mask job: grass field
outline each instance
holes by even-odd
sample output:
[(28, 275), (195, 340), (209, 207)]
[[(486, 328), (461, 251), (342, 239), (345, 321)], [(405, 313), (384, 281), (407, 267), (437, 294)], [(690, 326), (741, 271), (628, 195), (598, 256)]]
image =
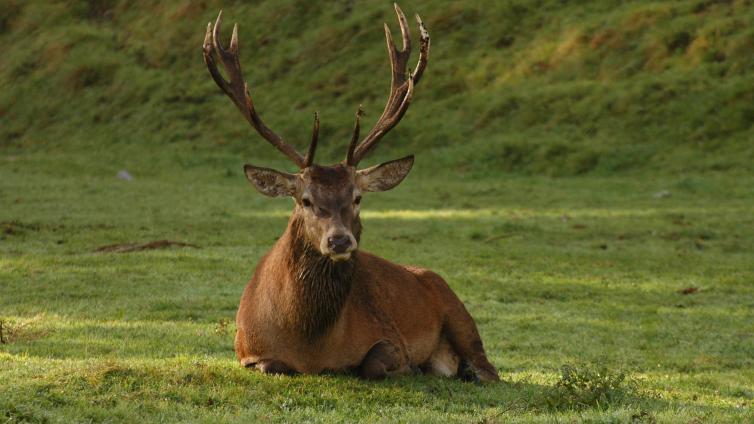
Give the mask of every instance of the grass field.
[[(372, 383), (349, 377), (268, 377), (240, 368), (233, 354), (234, 315), (241, 292), (257, 260), (283, 230), (290, 203), (257, 196), (237, 171), (229, 177), (212, 165), (166, 169), (148, 177), (135, 170), (133, 182), (116, 179), (113, 173), (70, 171), (67, 157), (28, 156), (5, 158), (0, 173), (3, 206), (0, 274), (2, 293), (0, 301), (6, 344), (0, 345), (0, 418), (37, 422), (169, 420), (192, 421), (292, 420), (333, 421), (475, 422), (594, 420), (600, 422), (739, 422), (753, 419), (754, 373), (754, 268), (754, 181), (750, 176), (565, 178), (505, 177), (467, 179), (451, 172), (434, 179), (419, 159), (414, 174), (396, 190), (365, 199), (363, 248), (398, 262), (425, 265), (445, 276), (476, 318), (493, 364), (498, 366), (504, 382), (484, 387), (443, 379), (417, 376)], [(201, 248), (177, 248), (129, 253), (95, 253), (100, 245), (168, 239), (198, 244)], [(560, 375), (563, 365), (571, 365), (570, 375)], [(665, 190), (670, 197), (654, 197)]]
[[(246, 124), (209, 78), (199, 53), (206, 25), (223, 7), (227, 23), (240, 22), (241, 61), (265, 122), (300, 147), (308, 137), (314, 109), (323, 117), (318, 158), (326, 164), (342, 159), (357, 105), (365, 105), (364, 128), (372, 125), (387, 95), (389, 75), (381, 25), (384, 20), (397, 29), (390, 2), (230, 1), (0, 0), (0, 334), (0, 422), (506, 422), (734, 423), (754, 421), (754, 31), (751, 0), (618, 1), (492, 0), (469, 2), (422, 0), (401, 5), (409, 16), (420, 11), (433, 39), (429, 64), (407, 116), (363, 165), (416, 153), (415, 169), (398, 189), (364, 198), (362, 248), (397, 262), (425, 266), (443, 274), (476, 319), (491, 360), (499, 369), (503, 383), (483, 386), (420, 375), (369, 383), (347, 376), (266, 377), (240, 368), (233, 353), (234, 317), (240, 295), (257, 262), (284, 229), (291, 201), (262, 198), (243, 180), (242, 163), (292, 170)], [(196, 245), (125, 253), (97, 252), (104, 245), (171, 240)], [(130, 182), (115, 177), (120, 169), (134, 176)]]

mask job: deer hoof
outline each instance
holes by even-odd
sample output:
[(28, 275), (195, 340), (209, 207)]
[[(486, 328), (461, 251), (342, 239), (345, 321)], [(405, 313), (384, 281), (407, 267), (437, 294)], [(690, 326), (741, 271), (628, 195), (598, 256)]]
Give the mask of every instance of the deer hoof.
[(499, 381), (499, 377), (496, 371), (475, 367), (468, 362), (463, 360), (459, 365), (457, 376), (462, 380), (468, 382), (472, 382), (478, 384)]

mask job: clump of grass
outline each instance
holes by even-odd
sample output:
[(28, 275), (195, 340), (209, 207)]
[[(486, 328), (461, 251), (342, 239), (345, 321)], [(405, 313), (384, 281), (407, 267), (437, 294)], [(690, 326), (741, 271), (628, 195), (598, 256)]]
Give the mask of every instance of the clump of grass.
[(97, 364), (88, 369), (84, 375), (86, 382), (93, 387), (100, 388), (109, 387), (115, 385), (122, 385), (127, 379), (136, 379), (138, 376), (135, 370), (131, 367), (111, 360), (108, 360), (100, 364)]
[(26, 319), (16, 319), (0, 318), (0, 344), (9, 344), (17, 342), (29, 342), (43, 337), (48, 334), (48, 330), (39, 327), (42, 320), (41, 314), (34, 317)]
[(627, 400), (637, 396), (637, 386), (635, 382), (627, 377), (626, 373), (620, 370), (614, 370), (602, 365), (575, 365), (565, 364), (560, 369), (560, 377), (554, 386), (543, 394), (542, 402), (547, 409), (556, 410), (577, 410), (589, 408), (605, 409), (610, 406), (622, 403)]
[(642, 410), (631, 415), (631, 424), (654, 424), (658, 421), (653, 414), (646, 410)]
[(16, 1), (11, 0), (9, 1), (3, 2), (2, 7), (0, 7), (0, 34), (8, 30), (10, 22), (17, 17), (20, 13), (22, 9), (20, 4)]
[(215, 334), (221, 335), (223, 336), (228, 334), (229, 332), (229, 323), (230, 323), (229, 319), (225, 318), (221, 318), (216, 324), (214, 330)]

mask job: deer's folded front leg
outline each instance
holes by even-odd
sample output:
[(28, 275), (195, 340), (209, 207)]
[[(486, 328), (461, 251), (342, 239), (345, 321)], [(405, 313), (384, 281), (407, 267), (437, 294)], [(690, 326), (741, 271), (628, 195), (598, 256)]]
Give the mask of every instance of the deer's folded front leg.
[(391, 375), (403, 373), (411, 370), (405, 362), (405, 356), (401, 354), (400, 349), (392, 343), (383, 340), (375, 344), (366, 354), (359, 367), (359, 373), (362, 378), (369, 379), (381, 379)]

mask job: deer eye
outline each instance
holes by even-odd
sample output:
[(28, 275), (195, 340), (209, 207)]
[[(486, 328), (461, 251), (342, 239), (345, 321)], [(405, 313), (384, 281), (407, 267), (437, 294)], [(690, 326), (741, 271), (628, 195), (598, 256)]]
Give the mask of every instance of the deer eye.
[(303, 206), (308, 208), (312, 206), (312, 204), (308, 198), (303, 198), (302, 201)]
[(355, 206), (356, 205), (359, 205), (361, 201), (361, 196), (357, 196), (354, 201)]

